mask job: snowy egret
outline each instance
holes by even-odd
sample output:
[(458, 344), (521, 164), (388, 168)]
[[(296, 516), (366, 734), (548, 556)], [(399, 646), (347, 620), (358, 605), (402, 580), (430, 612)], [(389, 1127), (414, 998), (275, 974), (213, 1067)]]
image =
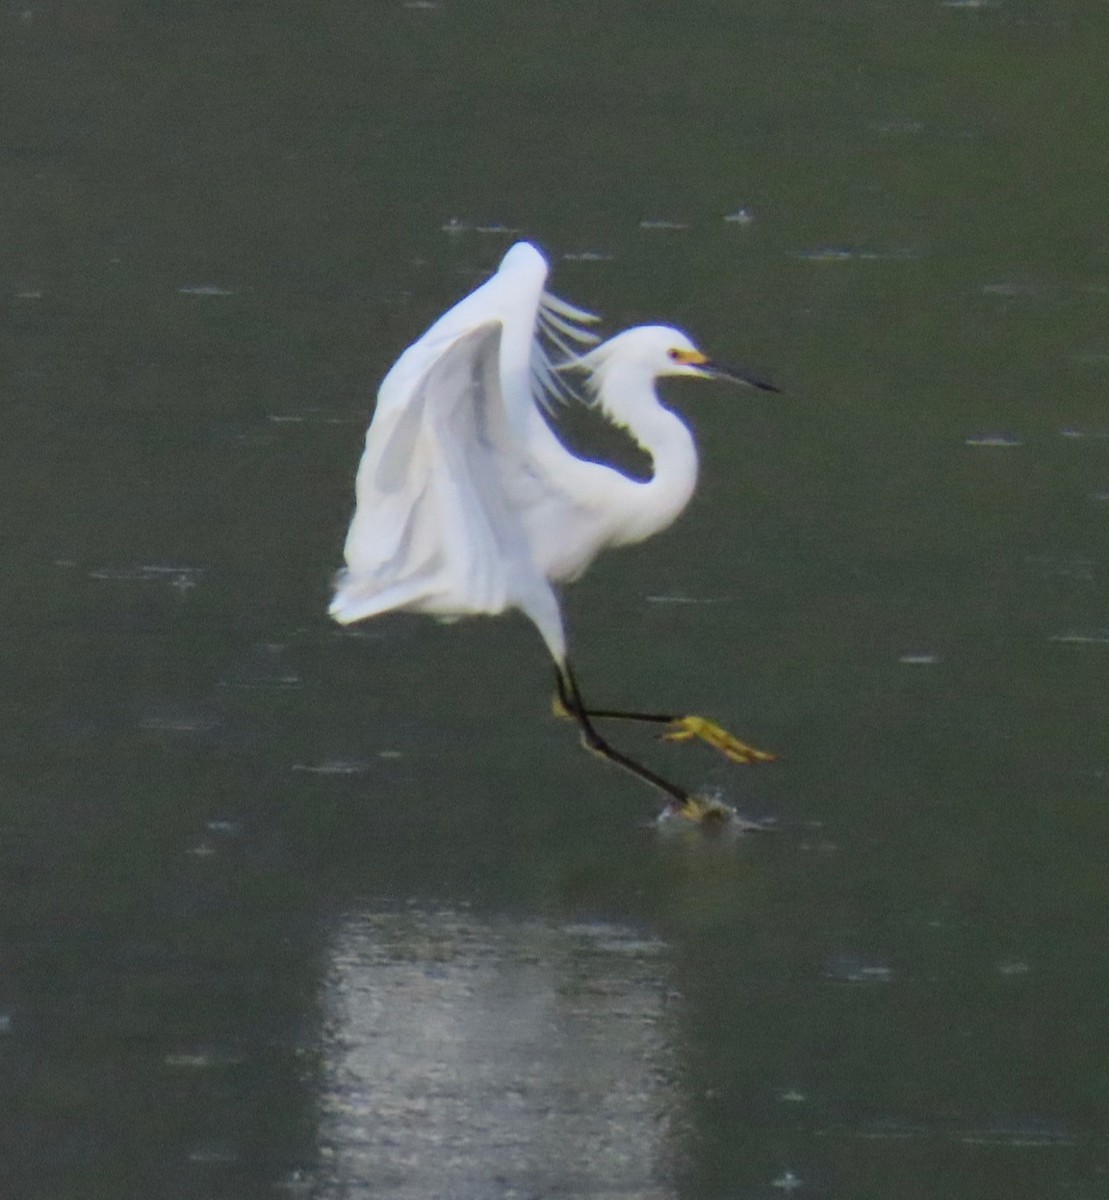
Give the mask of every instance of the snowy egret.
[[(745, 744), (705, 718), (588, 708), (571, 666), (555, 584), (577, 579), (602, 549), (641, 541), (671, 524), (685, 507), (695, 487), (699, 462), (693, 437), (683, 422), (660, 402), (653, 386), (659, 376), (721, 377), (771, 392), (775, 386), (748, 371), (715, 365), (680, 331), (664, 326), (637, 326), (601, 343), (587, 327), (598, 319), (545, 291), (548, 265), (536, 247), (522, 241), (509, 249), (495, 274), (443, 315), (401, 355), (382, 382), (356, 478), (356, 504), (329, 613), (343, 625), (397, 609), (453, 617), (519, 609), (535, 624), (554, 660), (560, 711), (578, 722), (585, 746), (665, 793), (671, 810), (699, 820), (712, 806), (614, 748), (597, 731), (595, 720), (614, 718), (660, 723), (668, 740), (703, 739), (737, 762), (766, 761), (774, 757)], [(637, 481), (604, 464), (576, 457), (559, 440), (547, 419), (556, 402), (574, 395), (565, 378), (571, 369), (585, 372), (585, 394), (609, 421), (625, 430), (653, 461), (652, 478)]]

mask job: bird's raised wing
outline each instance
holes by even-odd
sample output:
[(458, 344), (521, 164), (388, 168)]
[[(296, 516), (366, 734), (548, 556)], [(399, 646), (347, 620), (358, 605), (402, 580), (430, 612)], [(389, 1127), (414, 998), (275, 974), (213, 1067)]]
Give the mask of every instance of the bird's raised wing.
[(531, 551), (524, 514), (548, 495), (548, 484), (529, 461), (526, 447), (512, 428), (499, 381), (503, 326), (491, 321), (455, 338), (419, 381), (406, 405), (371, 427), (356, 483), (356, 508), (345, 546), (347, 569), (342, 573), (330, 611), (343, 624), (398, 607), (442, 613), (497, 613), (512, 605), (530, 608), (530, 598), (548, 587)]
[(513, 446), (503, 433), (504, 414), (496, 378), (501, 326), (491, 321), (451, 340), (418, 381), (404, 406), (372, 424), (356, 480), (356, 508), (345, 546), (347, 569), (332, 607), (333, 615), (348, 621), (393, 607), (426, 608), (435, 611), (500, 611), (507, 605), (507, 565), (515, 554), (513, 518), (499, 484), (501, 469)]
[(526, 607), (526, 593), (547, 585), (530, 550), (527, 514), (559, 494), (551, 457), (569, 457), (547, 425), (539, 408), (558, 387), (555, 369), (559, 352), (570, 353), (565, 339), (591, 340), (580, 324), (591, 316), (544, 293), (547, 265), (535, 248), (522, 242), (509, 251), (496, 275), (452, 308), (400, 357), (383, 382), (356, 479), (356, 508), (345, 545), (346, 568), (340, 575), (330, 613), (343, 624), (399, 607), (440, 613), (498, 612), (511, 605)]

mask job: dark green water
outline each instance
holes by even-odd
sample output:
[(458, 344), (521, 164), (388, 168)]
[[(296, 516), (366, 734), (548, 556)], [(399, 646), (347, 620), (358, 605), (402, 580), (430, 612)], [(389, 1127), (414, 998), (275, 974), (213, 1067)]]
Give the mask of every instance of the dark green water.
[[(466, 3), (27, 3), (0, 13), (0, 395), (4, 407), (0, 771), (0, 1186), (15, 1198), (540, 1197), (1096, 1200), (1109, 1190), (1105, 847), (1109, 846), (1109, 422), (1108, 13), (1096, 3)], [(658, 835), (650, 793), (588, 758), (548, 709), (549, 670), (539, 640), (520, 618), (446, 626), (399, 616), (343, 632), (323, 616), (374, 389), (397, 352), (495, 264), (514, 234), (536, 238), (553, 258), (556, 290), (621, 326), (659, 317), (687, 327), (709, 351), (767, 371), (785, 390), (779, 399), (690, 384), (669, 390), (702, 443), (703, 486), (678, 526), (649, 544), (605, 558), (566, 598), (582, 682), (604, 702), (705, 710), (784, 759), (753, 771), (619, 731), (652, 764), (778, 825), (778, 833), (726, 841)]]

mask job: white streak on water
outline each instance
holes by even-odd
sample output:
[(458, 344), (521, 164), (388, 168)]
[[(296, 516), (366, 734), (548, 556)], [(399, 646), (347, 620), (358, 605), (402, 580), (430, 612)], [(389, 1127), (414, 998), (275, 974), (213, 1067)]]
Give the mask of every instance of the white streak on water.
[(1022, 446), (1024, 441), (1014, 435), (1006, 433), (988, 433), (968, 436), (965, 440), (967, 446), (994, 448), (1012, 448)]
[(1094, 429), (1084, 429), (1077, 427), (1065, 427), (1060, 430), (1061, 437), (1073, 440), (1089, 439), (1094, 440), (1109, 440), (1109, 429), (1098, 428)]
[[(197, 586), (204, 573), (201, 568), (155, 564), (137, 564), (120, 568), (108, 566), (93, 569), (88, 572), (90, 578), (98, 580), (116, 582), (158, 582), (166, 584), (179, 592), (183, 593)], [(69, 562), (60, 562), (56, 565), (71, 566)]]
[(365, 774), (373, 765), (368, 761), (362, 760), (342, 760), (336, 759), (314, 764), (296, 763), (291, 770), (319, 775), (342, 776), (348, 776)]
[(202, 297), (221, 297), (232, 296), (234, 292), (215, 284), (184, 285), (177, 289), (179, 294)]
[(1109, 645), (1109, 629), (1083, 631), (1075, 630), (1051, 636), (1049, 640), (1055, 643), (1074, 645)]

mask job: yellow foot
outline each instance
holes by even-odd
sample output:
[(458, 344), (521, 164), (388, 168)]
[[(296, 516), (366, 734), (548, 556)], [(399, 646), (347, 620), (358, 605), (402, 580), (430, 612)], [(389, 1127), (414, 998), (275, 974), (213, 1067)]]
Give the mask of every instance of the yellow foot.
[(713, 722), (701, 717), (692, 715), (676, 719), (662, 736), (663, 740), (678, 742), (691, 740), (696, 738), (702, 740), (722, 753), (732, 761), (747, 764), (777, 761), (777, 755), (760, 750), (741, 741)]
[(563, 703), (557, 692), (552, 695), (551, 707), (552, 713), (556, 718), (563, 719), (572, 719), (572, 715)]
[(669, 813), (695, 823), (716, 824), (730, 821), (735, 818), (735, 811), (730, 807), (717, 800), (689, 794), (683, 802), (673, 802), (668, 809)]

